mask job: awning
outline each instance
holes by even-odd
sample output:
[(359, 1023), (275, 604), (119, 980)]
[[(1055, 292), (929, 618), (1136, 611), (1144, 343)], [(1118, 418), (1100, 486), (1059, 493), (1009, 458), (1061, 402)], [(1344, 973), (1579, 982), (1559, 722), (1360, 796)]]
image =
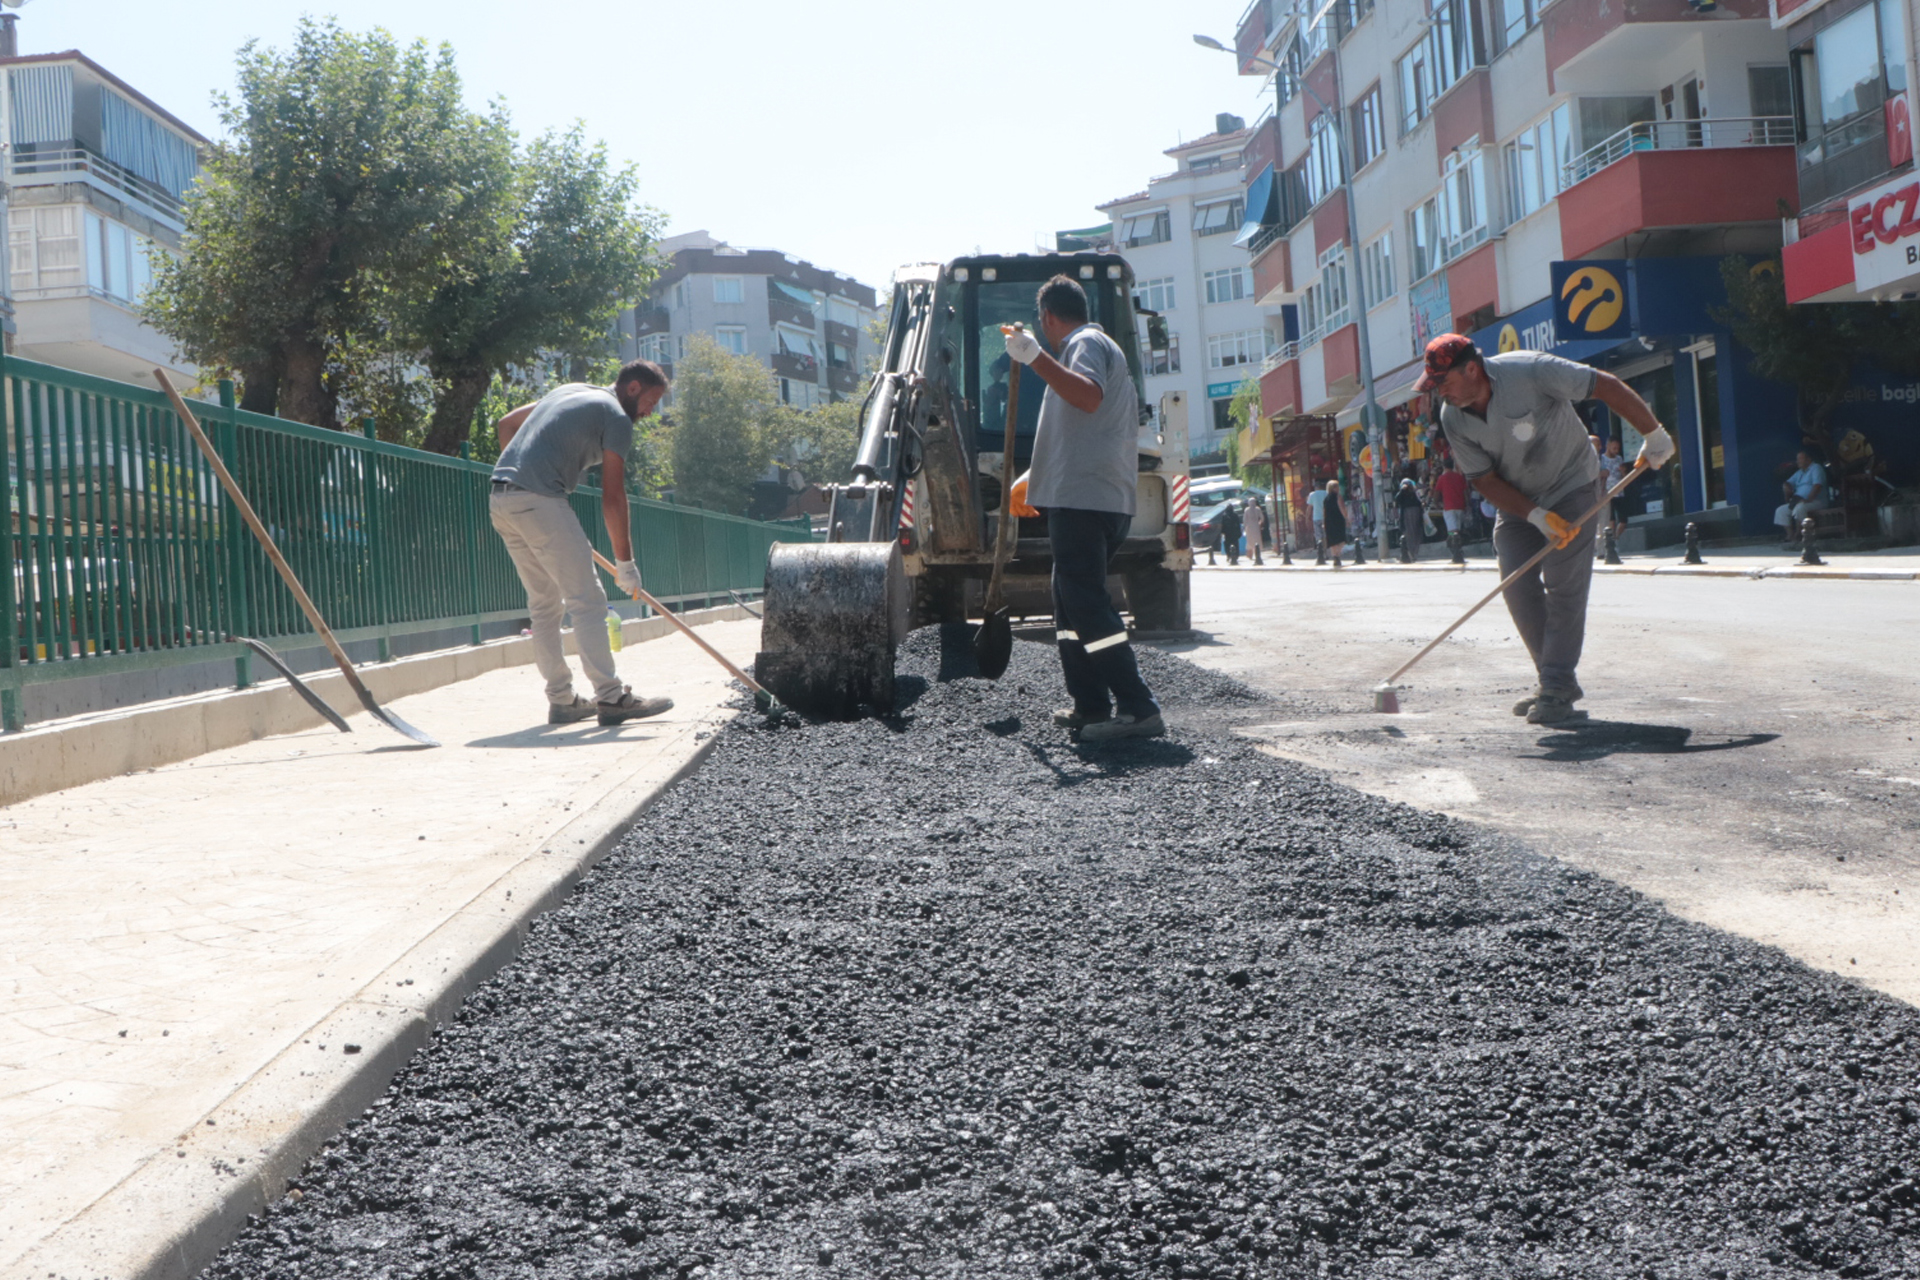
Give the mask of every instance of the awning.
[(771, 279), (771, 283), (781, 292), (797, 303), (810, 309), (814, 306), (816, 301), (811, 291), (801, 289), (778, 279)]
[(1277, 210), (1273, 208), (1277, 191), (1274, 166), (1270, 164), (1261, 170), (1247, 189), (1245, 220), (1234, 244), (1240, 247), (1246, 246), (1264, 227), (1277, 221)]
[(1375, 397), (1378, 404), (1383, 410), (1397, 407), (1412, 399), (1417, 393), (1413, 386), (1424, 369), (1424, 361), (1417, 359), (1375, 380)]

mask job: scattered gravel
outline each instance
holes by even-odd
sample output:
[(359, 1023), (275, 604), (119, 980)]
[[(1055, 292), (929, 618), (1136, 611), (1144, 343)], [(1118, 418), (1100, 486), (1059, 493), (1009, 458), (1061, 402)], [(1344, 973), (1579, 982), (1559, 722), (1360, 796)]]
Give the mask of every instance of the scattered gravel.
[(209, 1276), (636, 1277), (1642, 1277), (1920, 1275), (1920, 1103), (1913, 1010), (1747, 942), (1672, 918), (1634, 894), (1437, 817), (1357, 793), (1232, 737), (1233, 721), (1287, 714), (1247, 688), (1150, 649), (1140, 655), (1174, 730), (1167, 739), (1079, 750), (1047, 718), (1063, 698), (1051, 649), (1023, 642), (1000, 683), (964, 678), (964, 632), (910, 638), (897, 717), (791, 729), (743, 714), (699, 773), (672, 792), (392, 1084), (215, 1263)]

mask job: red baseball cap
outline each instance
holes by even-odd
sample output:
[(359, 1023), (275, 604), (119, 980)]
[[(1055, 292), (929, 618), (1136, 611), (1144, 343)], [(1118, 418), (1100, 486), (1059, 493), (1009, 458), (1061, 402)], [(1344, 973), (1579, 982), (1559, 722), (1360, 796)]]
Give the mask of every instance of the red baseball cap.
[(1425, 371), (1415, 384), (1415, 390), (1419, 392), (1429, 391), (1450, 372), (1466, 361), (1481, 359), (1481, 353), (1469, 337), (1455, 333), (1447, 333), (1432, 339), (1424, 349)]

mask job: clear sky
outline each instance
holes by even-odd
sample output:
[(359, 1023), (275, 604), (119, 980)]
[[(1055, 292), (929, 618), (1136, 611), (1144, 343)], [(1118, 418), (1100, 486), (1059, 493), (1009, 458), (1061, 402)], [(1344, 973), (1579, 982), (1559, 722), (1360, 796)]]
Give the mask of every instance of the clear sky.
[(1098, 223), (1095, 204), (1144, 188), (1148, 178), (1173, 167), (1163, 150), (1210, 131), (1218, 110), (1254, 119), (1264, 103), (1259, 79), (1238, 77), (1232, 56), (1193, 45), (1196, 30), (1230, 43), (1245, 0), (1173, 4), (1158, 0), (736, 0), (732, 3), (593, 0), (174, 0), (33, 0), (17, 12), (23, 54), (78, 49), (207, 136), (220, 134), (212, 96), (233, 87), (234, 53), (249, 39), (285, 48), (301, 16), (334, 17), (351, 30), (383, 26), (401, 39), (451, 44), (472, 102), (504, 98), (523, 137), (581, 120), (618, 161), (637, 166), (644, 200), (667, 214), (669, 234), (703, 228), (736, 245), (778, 248), (883, 289), (897, 264), (984, 250), (1019, 252), (1050, 244), (1052, 231)]

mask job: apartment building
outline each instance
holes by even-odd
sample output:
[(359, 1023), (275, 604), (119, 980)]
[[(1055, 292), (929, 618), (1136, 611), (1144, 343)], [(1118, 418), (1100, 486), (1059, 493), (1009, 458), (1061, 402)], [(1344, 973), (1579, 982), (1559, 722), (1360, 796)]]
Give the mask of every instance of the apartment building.
[(1097, 206), (1111, 220), (1105, 227), (1058, 234), (1060, 246), (1117, 248), (1134, 270), (1137, 305), (1166, 319), (1169, 341), (1166, 350), (1151, 350), (1146, 325), (1141, 325), (1141, 361), (1148, 403), (1156, 405), (1168, 391), (1187, 392), (1191, 454), (1196, 465), (1224, 461), (1233, 430), (1227, 413), (1234, 395), (1284, 339), (1281, 312), (1255, 303), (1251, 266), (1241, 236), (1246, 223), (1245, 164), (1250, 131), (1240, 117), (1221, 113), (1211, 133), (1166, 150), (1177, 168), (1150, 180), (1147, 189)]
[(668, 264), (647, 295), (618, 325), (623, 359), (649, 358), (669, 368), (684, 355), (689, 336), (704, 332), (729, 352), (757, 357), (767, 365), (783, 402), (801, 409), (862, 395), (868, 359), (878, 353), (868, 329), (879, 313), (875, 289), (777, 250), (736, 248), (702, 230), (666, 239), (658, 247)]
[(1920, 19), (1909, 0), (1773, 0), (1773, 20), (1789, 44), (1799, 191), (1798, 216), (1787, 221), (1783, 265), (1788, 301), (1796, 303), (1920, 298), (1920, 177), (1915, 170), (1913, 87), (1920, 72)]
[(183, 202), (199, 171), (199, 150), (207, 140), (110, 72), (75, 50), (49, 54), (0, 56), (9, 108), (7, 161), (8, 295), (13, 303), (8, 349), (23, 357), (123, 381), (151, 384), (153, 367), (170, 367), (190, 383), (197, 375), (166, 338), (142, 321), (136, 309), (156, 253), (177, 252), (185, 229)]
[[(1539, 348), (1609, 369), (1639, 390), (1680, 441), (1680, 464), (1633, 496), (1637, 542), (1671, 542), (1687, 518), (1733, 522), (1749, 533), (1767, 530), (1779, 491), (1777, 467), (1801, 441), (1792, 392), (1759, 379), (1715, 312), (1726, 303), (1719, 263), (1730, 254), (1768, 259), (1782, 246), (1781, 209), (1799, 201), (1788, 39), (1763, 0), (1338, 0), (1324, 6), (1257, 0), (1242, 14), (1233, 49), (1242, 73), (1273, 78), (1276, 106), (1254, 126), (1246, 174), (1256, 303), (1296, 308), (1298, 336), (1262, 365), (1262, 421), (1243, 443), (1243, 457), (1280, 445), (1288, 494), (1339, 475), (1351, 494), (1368, 494), (1375, 446), (1387, 481), (1423, 470), (1437, 450), (1437, 406), (1413, 391), (1422, 344), (1440, 331), (1468, 332), (1488, 351)], [(1379, 419), (1368, 432), (1360, 344), (1363, 317)], [(1595, 430), (1620, 435), (1631, 454), (1639, 438), (1596, 404), (1587, 406)], [(1335, 429), (1296, 420), (1303, 415), (1331, 415)]]

